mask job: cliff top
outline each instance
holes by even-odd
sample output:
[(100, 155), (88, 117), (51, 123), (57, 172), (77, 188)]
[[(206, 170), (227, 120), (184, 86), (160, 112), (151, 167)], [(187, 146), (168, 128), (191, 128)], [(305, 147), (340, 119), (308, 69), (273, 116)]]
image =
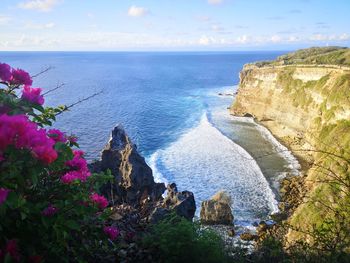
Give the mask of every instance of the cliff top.
[(254, 63), (254, 65), (260, 67), (264, 66), (287, 65), (329, 65), (346, 66), (350, 66), (350, 48), (344, 47), (334, 47), (313, 47), (305, 49), (301, 49), (278, 57), (276, 60), (270, 61), (263, 61)]

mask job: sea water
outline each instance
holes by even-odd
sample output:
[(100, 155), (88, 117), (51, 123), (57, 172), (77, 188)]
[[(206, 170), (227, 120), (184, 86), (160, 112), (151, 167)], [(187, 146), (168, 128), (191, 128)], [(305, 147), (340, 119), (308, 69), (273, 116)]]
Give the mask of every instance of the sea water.
[(0, 62), (5, 62), (14, 67), (20, 67), (34, 74), (48, 67), (52, 69), (34, 79), (34, 86), (42, 87), (46, 92), (63, 83), (63, 87), (47, 94), (45, 103), (52, 106), (64, 104), (69, 105), (87, 97), (97, 91), (103, 93), (75, 106), (69, 112), (59, 115), (55, 125), (69, 134), (74, 132), (79, 138), (80, 147), (86, 152), (88, 160), (98, 159), (101, 150), (107, 141), (111, 130), (118, 123), (122, 123), (130, 137), (153, 170), (157, 181), (176, 182), (180, 190), (189, 190), (194, 192), (198, 215), (201, 201), (209, 198), (219, 190), (225, 190), (232, 195), (235, 220), (237, 224), (247, 224), (267, 218), (270, 213), (277, 211), (278, 181), (287, 173), (297, 173), (298, 164), (293, 156), (263, 127), (258, 125), (248, 118), (236, 118), (230, 115), (227, 109), (234, 100), (234, 96), (220, 96), (219, 93), (234, 95), (239, 79), (239, 72), (245, 63), (261, 60), (273, 59), (284, 52), (144, 52), (0, 52)]

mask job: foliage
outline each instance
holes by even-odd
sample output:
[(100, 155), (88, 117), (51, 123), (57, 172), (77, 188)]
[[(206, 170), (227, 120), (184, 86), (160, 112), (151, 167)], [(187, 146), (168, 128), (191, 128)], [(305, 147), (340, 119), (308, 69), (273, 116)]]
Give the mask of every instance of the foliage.
[(224, 246), (220, 237), (212, 231), (200, 228), (199, 223), (189, 221), (172, 214), (152, 227), (151, 232), (143, 239), (143, 246), (150, 248), (159, 258), (159, 262), (165, 262), (169, 263), (178, 262), (189, 262), (193, 263), (198, 262), (228, 262), (228, 258), (224, 250)]
[[(309, 252), (308, 253), (320, 258), (320, 262), (343, 262), (350, 261), (350, 158), (350, 122), (347, 120), (342, 120), (333, 124), (324, 126), (320, 128), (318, 143), (319, 149), (314, 151), (315, 155), (315, 161), (313, 165), (313, 169), (308, 177), (309, 183), (313, 183), (314, 189), (309, 195), (307, 203), (303, 204), (291, 220), (292, 230), (302, 233), (303, 239), (300, 239), (296, 245)], [(329, 261), (322, 261), (326, 258)]]
[(296, 65), (300, 64), (307, 65), (329, 65), (350, 66), (350, 49), (345, 47), (334, 47), (313, 47), (305, 49), (301, 49), (287, 54), (279, 57), (273, 61), (264, 61), (253, 63), (258, 67), (280, 65)]
[(56, 115), (66, 110), (66, 105), (55, 108), (42, 106), (44, 99), (40, 88), (31, 88), (32, 79), (27, 72), (19, 69), (12, 69), (9, 65), (0, 63), (0, 211), (0, 262), (82, 262), (96, 260), (103, 254), (110, 253), (116, 246), (112, 241), (119, 234), (118, 230), (108, 225), (106, 220), (109, 215), (109, 210), (104, 208), (109, 204), (107, 200), (98, 194), (101, 185), (113, 178), (110, 174), (90, 174), (83, 152), (75, 149), (78, 145), (75, 136), (69, 136), (57, 129), (46, 129), (56, 120)]

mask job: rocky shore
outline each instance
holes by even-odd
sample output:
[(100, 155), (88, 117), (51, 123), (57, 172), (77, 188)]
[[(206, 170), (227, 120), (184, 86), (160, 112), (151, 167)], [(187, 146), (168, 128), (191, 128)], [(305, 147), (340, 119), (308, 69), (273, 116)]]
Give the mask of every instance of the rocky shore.
[[(347, 134), (349, 129), (350, 105), (346, 98), (349, 91), (350, 70), (346, 67), (335, 65), (305, 65), (297, 60), (300, 52), (294, 52), (271, 62), (259, 63), (245, 65), (240, 74), (240, 82), (237, 96), (230, 109), (231, 114), (238, 116), (250, 116), (270, 130), (272, 134), (291, 150), (301, 163), (302, 171), (300, 178), (288, 178), (282, 183), (281, 190), (282, 200), (280, 204), (281, 213), (285, 213), (287, 218), (282, 217), (291, 227), (285, 235), (285, 241), (289, 244), (306, 237), (301, 233), (309, 231), (312, 226), (321, 222), (326, 208), (308, 201), (325, 197), (326, 203), (337, 198), (332, 198), (325, 184), (324, 173), (319, 171), (325, 164), (324, 160), (330, 156), (324, 152), (338, 153), (339, 149), (347, 149), (348, 137), (339, 138), (339, 134)], [(322, 56), (328, 56), (328, 51), (320, 48), (317, 58), (322, 60)], [(286, 56), (289, 63), (283, 62)], [(302, 230), (297, 232), (291, 229), (298, 229)], [(309, 61), (307, 57), (303, 59)]]

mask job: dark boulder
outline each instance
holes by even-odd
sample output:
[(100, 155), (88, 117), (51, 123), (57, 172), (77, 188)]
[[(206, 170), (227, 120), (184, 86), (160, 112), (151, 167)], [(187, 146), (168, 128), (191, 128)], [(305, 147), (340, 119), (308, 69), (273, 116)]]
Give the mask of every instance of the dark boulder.
[(151, 213), (149, 216), (148, 221), (153, 224), (155, 224), (164, 219), (169, 215), (171, 211), (169, 209), (161, 207), (156, 207)]
[(163, 203), (163, 207), (172, 210), (174, 210), (178, 215), (183, 217), (189, 220), (192, 220), (194, 216), (196, 208), (194, 196), (192, 192), (188, 191), (186, 191), (178, 192), (177, 187), (175, 183), (174, 183), (167, 185), (167, 195), (164, 200)]
[(109, 197), (110, 200), (116, 203), (127, 203), (136, 206), (148, 201), (157, 201), (162, 199), (162, 195), (165, 190), (165, 185), (162, 183), (155, 183), (151, 168), (147, 164), (142, 156), (138, 153), (136, 145), (132, 143), (130, 139), (126, 134), (124, 129), (121, 125), (117, 125), (113, 130), (109, 141), (102, 152), (100, 160), (91, 164), (89, 169), (93, 172), (107, 171), (109, 169), (115, 178), (115, 182), (113, 184), (105, 185), (102, 189), (103, 194)]

